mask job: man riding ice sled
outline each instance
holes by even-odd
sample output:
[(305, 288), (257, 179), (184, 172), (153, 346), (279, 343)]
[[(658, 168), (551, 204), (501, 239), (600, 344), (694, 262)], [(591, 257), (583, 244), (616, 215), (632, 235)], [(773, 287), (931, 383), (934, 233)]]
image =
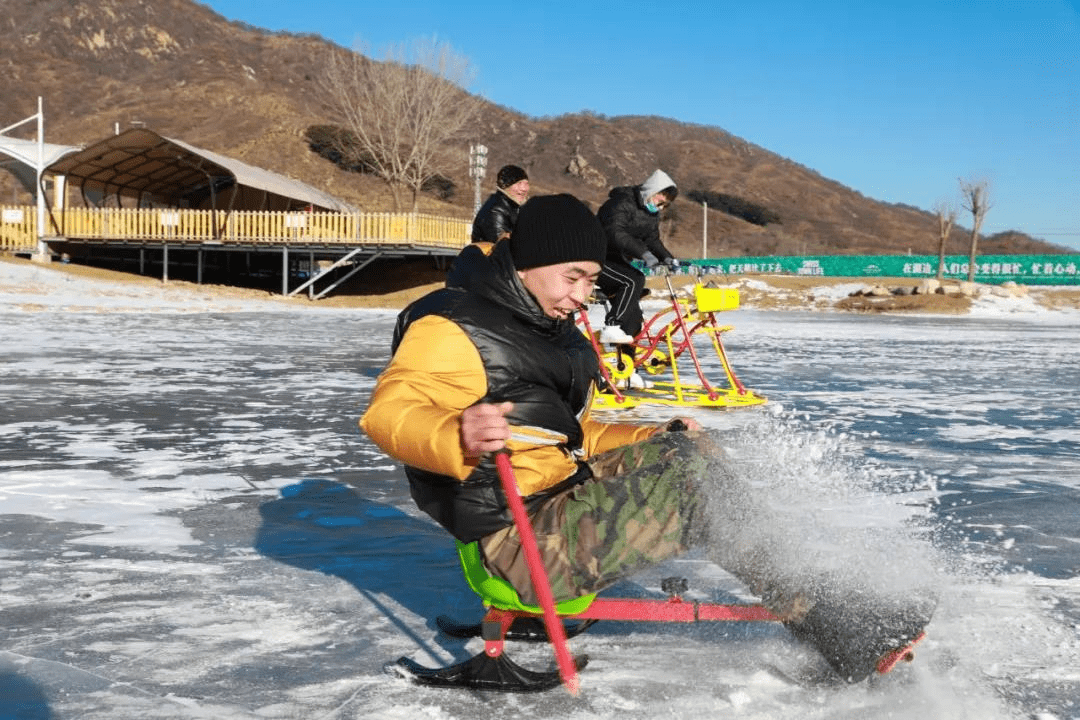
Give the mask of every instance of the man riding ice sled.
[(493, 453), (507, 450), (554, 598), (559, 602), (602, 591), (618, 581), (695, 547), (744, 582), (798, 638), (817, 648), (844, 678), (857, 681), (871, 673), (880, 657), (913, 640), (929, 620), (934, 599), (913, 596), (910, 586), (893, 587), (876, 573), (861, 573), (853, 563), (818, 564), (758, 502), (722, 451), (718, 436), (688, 417), (657, 425), (606, 423), (590, 417), (590, 402), (600, 375), (597, 355), (572, 319), (588, 299), (605, 257), (605, 232), (587, 207), (571, 195), (534, 197), (522, 207), (512, 236), (470, 261), (468, 286), (439, 289), (413, 303), (399, 315), (391, 360), (379, 378), (360, 426), (382, 450), (402, 462), (416, 504), (462, 543), (477, 543), (485, 570), (511, 584), (525, 604), (537, 603), (521, 538), (506, 505)]

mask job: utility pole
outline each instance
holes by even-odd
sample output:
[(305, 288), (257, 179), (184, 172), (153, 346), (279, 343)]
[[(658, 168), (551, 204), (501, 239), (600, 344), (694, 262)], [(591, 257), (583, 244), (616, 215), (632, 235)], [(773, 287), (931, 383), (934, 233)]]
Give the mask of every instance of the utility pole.
[(708, 258), (707, 249), (707, 213), (708, 209), (707, 202), (703, 200), (703, 226), (702, 249), (702, 259), (705, 260)]
[(469, 175), (474, 178), (474, 209), (473, 213), (474, 217), (479, 210), (481, 205), (481, 183), (486, 173), (488, 147), (481, 144), (470, 144), (470, 154)]

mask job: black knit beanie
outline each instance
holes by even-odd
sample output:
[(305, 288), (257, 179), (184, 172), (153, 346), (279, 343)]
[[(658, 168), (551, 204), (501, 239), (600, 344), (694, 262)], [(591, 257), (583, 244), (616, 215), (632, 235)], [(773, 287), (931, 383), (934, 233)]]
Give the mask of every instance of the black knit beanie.
[(498, 171), (496, 184), (498, 188), (505, 189), (523, 180), (529, 179), (525, 170), (518, 166), (514, 165), (505, 165)]
[(598, 219), (586, 205), (572, 195), (560, 194), (532, 197), (521, 208), (509, 240), (511, 253), (515, 266), (519, 270), (576, 261), (593, 261), (603, 266), (606, 252), (606, 236)]

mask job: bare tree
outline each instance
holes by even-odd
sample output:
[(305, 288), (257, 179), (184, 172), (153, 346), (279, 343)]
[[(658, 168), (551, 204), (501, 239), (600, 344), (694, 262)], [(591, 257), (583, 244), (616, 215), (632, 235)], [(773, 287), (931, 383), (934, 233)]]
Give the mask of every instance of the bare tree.
[(975, 276), (977, 245), (980, 229), (984, 218), (991, 206), (989, 199), (989, 181), (985, 179), (960, 179), (961, 203), (964, 209), (971, 213), (973, 220), (972, 224), (968, 276), (968, 281), (973, 281)]
[(934, 209), (938, 222), (939, 235), (937, 281), (943, 281), (947, 240), (957, 217), (957, 210), (949, 201), (941, 200), (935, 204)]
[(413, 211), (417, 210), (421, 189), (440, 173), (448, 173), (452, 161), (448, 146), (478, 116), (480, 101), (464, 89), (473, 76), (469, 61), (446, 44), (433, 39), (425, 39), (388, 50), (382, 62), (373, 61), (361, 53), (335, 49), (328, 56), (325, 70), (319, 82), (324, 107), (329, 116), (344, 131), (333, 134), (332, 141), (342, 163), (367, 170), (387, 182), (394, 200), (395, 210), (402, 209), (402, 190), (411, 190)]

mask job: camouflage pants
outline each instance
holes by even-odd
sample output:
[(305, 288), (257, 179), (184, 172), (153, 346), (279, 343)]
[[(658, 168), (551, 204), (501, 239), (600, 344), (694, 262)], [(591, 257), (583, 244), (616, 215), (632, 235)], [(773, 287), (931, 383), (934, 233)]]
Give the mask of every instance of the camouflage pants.
[[(632, 574), (682, 553), (705, 538), (704, 503), (698, 491), (709, 461), (702, 444), (708, 442), (702, 433), (661, 433), (652, 438), (598, 455), (589, 461), (594, 478), (547, 499), (530, 517), (556, 602), (595, 593)], [(537, 604), (517, 529), (512, 526), (482, 538), (480, 544), (489, 571), (513, 584), (525, 604)]]
[[(910, 642), (929, 621), (937, 601), (934, 590), (895, 578), (890, 568), (862, 568), (857, 551), (834, 550), (839, 556), (826, 563), (802, 545), (798, 531), (773, 515), (705, 432), (662, 433), (645, 441), (608, 452), (589, 461), (595, 477), (546, 500), (531, 516), (541, 555), (557, 602), (600, 591), (617, 581), (681, 553), (700, 543), (707, 543), (707, 556), (739, 579), (802, 640), (817, 648), (843, 677), (857, 681), (872, 672), (882, 655)], [(525, 604), (538, 604), (517, 533), (512, 525), (479, 540), (488, 570), (512, 584)], [(882, 583), (881, 573), (891, 577)]]

